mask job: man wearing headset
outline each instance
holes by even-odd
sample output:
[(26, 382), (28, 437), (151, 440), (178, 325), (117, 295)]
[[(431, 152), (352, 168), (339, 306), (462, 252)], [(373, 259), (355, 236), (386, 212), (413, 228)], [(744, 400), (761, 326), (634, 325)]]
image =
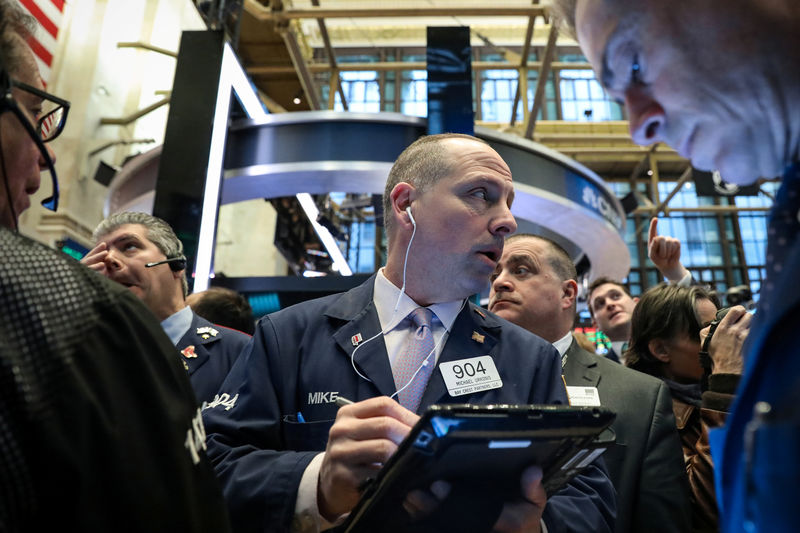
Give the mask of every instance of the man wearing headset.
[[(315, 531), (338, 523), (357, 503), (364, 485), (392, 455), (426, 407), (435, 403), (567, 403), (558, 354), (549, 343), (467, 302), (468, 297), (484, 288), (502, 253), (504, 238), (517, 228), (510, 209), (514, 194), (510, 169), (492, 148), (472, 136), (449, 134), (424, 137), (406, 149), (391, 168), (384, 195), (384, 220), (389, 242), (386, 266), (361, 286), (347, 292), (296, 305), (263, 318), (246, 352), (239, 358), (219, 391), (228, 402), (204, 410), (209, 455), (223, 484), (235, 531)], [(615, 508), (613, 489), (601, 468), (594, 464), (558, 493), (546, 495), (541, 484), (541, 471), (534, 465), (521, 474), (519, 495), (511, 501), (498, 501), (499, 516), (480, 516), (495, 495), (487, 487), (470, 487), (475, 494), (457, 502), (461, 517), (449, 516), (447, 531), (612, 531)], [(503, 384), (496, 388), (462, 396), (446, 386), (442, 364), (478, 357), (489, 358)], [(410, 377), (400, 379), (404, 344), (414, 329), (409, 318), (422, 308), (431, 321), (417, 330), (432, 329), (431, 349)], [(435, 508), (452, 487), (438, 481), (428, 490), (409, 493), (403, 507), (410, 515)], [(404, 391), (417, 389), (421, 395), (415, 408), (403, 408)], [(356, 402), (337, 409), (336, 399), (341, 396)]]
[(94, 229), (93, 238), (96, 245), (82, 260), (85, 265), (112, 280), (125, 286), (144, 303), (161, 323), (164, 330), (179, 350), (199, 402), (212, 402), (218, 389), (237, 357), (251, 337), (238, 331), (214, 324), (194, 313), (185, 301), (189, 286), (186, 277), (186, 259), (183, 255), (183, 245), (169, 225), (160, 218), (142, 212), (122, 212), (109, 216)]
[(55, 210), (58, 198), (52, 151), (44, 143), (57, 137), (64, 128), (68, 103), (44, 91), (32, 51), (25, 41), (35, 31), (35, 21), (23, 12), (16, 0), (0, 0), (0, 317), (0, 531), (72, 531), (211, 532), (228, 531), (226, 509), (212, 469), (204, 453), (202, 422), (188, 381), (166, 336), (143, 305), (126, 290), (96, 275), (66, 255), (17, 234), (17, 218), (30, 204), (30, 196), (39, 188), (40, 170), (50, 170), (54, 192), (45, 205)]

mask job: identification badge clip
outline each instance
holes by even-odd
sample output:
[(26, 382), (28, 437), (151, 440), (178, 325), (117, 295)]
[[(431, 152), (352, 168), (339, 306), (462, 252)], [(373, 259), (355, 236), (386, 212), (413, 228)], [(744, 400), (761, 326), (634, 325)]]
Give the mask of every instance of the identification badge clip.
[(487, 355), (477, 357), (448, 362), (440, 362), (439, 367), (450, 396), (455, 397), (498, 388), (503, 386), (502, 380), (491, 356)]
[(570, 406), (601, 406), (598, 390), (596, 387), (567, 386), (567, 393), (569, 400)]

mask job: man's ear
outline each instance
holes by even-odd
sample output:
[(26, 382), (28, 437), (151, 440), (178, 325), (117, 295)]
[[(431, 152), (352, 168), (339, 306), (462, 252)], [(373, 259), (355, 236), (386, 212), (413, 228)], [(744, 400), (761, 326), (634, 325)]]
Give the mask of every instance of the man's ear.
[(577, 297), (578, 288), (576, 280), (569, 279), (562, 282), (561, 286), (562, 292), (562, 307), (564, 308), (571, 307), (574, 303)]
[(416, 190), (413, 185), (406, 182), (401, 182), (394, 186), (390, 194), (390, 202), (395, 220), (398, 224), (410, 227), (412, 226), (411, 220), (405, 209), (411, 206), (412, 201), (416, 198)]
[(669, 352), (666, 343), (663, 339), (651, 339), (648, 343), (648, 348), (651, 354), (658, 360), (664, 363), (669, 363), (670, 359)]

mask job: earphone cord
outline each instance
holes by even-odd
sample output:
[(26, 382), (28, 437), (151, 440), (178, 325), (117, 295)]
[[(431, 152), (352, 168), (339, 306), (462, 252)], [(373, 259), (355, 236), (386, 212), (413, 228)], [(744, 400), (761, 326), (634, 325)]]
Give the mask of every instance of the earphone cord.
[[(405, 252), (403, 270), (403, 282), (392, 314), (389, 320), (390, 324), (398, 309), (402, 296), (405, 292), (406, 282), (406, 273), (407, 261), (411, 245), (414, 239), (417, 229), (416, 223), (413, 223), (413, 231)], [(389, 331), (383, 329), (378, 333), (357, 346), (356, 346), (350, 356), (351, 365), (356, 374), (368, 382), (373, 382), (369, 378), (363, 375), (357, 368), (354, 361), (355, 354), (360, 347), (375, 339), (379, 336), (384, 335)]]
[[(442, 335), (414, 373), (409, 379), (407, 383), (389, 397), (394, 398), (401, 392), (411, 385), (418, 374), (429, 362), (431, 355), (435, 353), (441, 342), (446, 336)], [(406, 269), (408, 256), (417, 228), (415, 223), (414, 228), (404, 257), (403, 274), (403, 283), (392, 314), (390, 318), (389, 323), (394, 316), (398, 309), (400, 300), (405, 292), (406, 282)], [(384, 335), (389, 331), (382, 330), (362, 343), (355, 347), (350, 357), (351, 365), (356, 374), (368, 382), (373, 382), (369, 378), (365, 376), (357, 369), (354, 359), (357, 350), (371, 341), (382, 335)], [(456, 315), (458, 315), (465, 307), (467, 300), (464, 299)], [(434, 333), (431, 328), (431, 335)]]

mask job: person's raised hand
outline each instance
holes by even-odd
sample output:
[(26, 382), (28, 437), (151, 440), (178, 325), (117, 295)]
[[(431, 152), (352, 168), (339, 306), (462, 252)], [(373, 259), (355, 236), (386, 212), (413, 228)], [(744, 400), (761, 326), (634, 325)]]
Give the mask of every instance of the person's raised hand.
[(318, 508), (322, 516), (332, 522), (355, 506), (361, 495), (360, 488), (366, 480), (373, 477), (393, 454), (419, 418), (416, 414), (406, 409), (389, 397), (382, 396), (343, 406), (338, 410), (336, 419), (329, 433), (329, 438), (319, 475), (317, 492)]
[(107, 244), (104, 242), (100, 242), (81, 259), (80, 262), (89, 268), (98, 272), (104, 275), (106, 274), (106, 269), (105, 260), (108, 254)]
[[(738, 305), (730, 308), (728, 312), (719, 323), (708, 346), (708, 353), (713, 363), (712, 374), (741, 374), (743, 370), (743, 361), (742, 352), (745, 341), (749, 333), (752, 316), (743, 306)], [(700, 331), (701, 346), (704, 343), (711, 326), (707, 326)]]
[(680, 240), (672, 237), (659, 235), (657, 230), (658, 218), (653, 216), (650, 223), (648, 239), (648, 256), (662, 275), (670, 281), (675, 282), (679, 281), (689, 273), (680, 261), (681, 255), (681, 245)]

